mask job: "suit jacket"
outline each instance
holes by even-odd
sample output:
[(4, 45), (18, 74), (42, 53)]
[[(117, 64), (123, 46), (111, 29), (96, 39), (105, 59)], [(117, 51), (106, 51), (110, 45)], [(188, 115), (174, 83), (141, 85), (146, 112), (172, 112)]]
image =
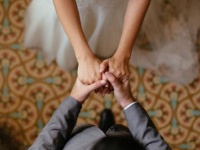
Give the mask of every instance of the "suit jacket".
[[(69, 98), (65, 99), (55, 112), (49, 121), (43, 129), (33, 144), (28, 150), (90, 150), (93, 145), (100, 139), (106, 136), (99, 128), (93, 125), (85, 125), (74, 129), (78, 116), (82, 106), (79, 102), (71, 97), (67, 97)], [(168, 145), (163, 139), (159, 133), (156, 129), (153, 123), (145, 110), (141, 107), (139, 103), (135, 103), (124, 111), (125, 116), (128, 123), (128, 127), (133, 137), (137, 140), (148, 150), (169, 150), (171, 149)]]

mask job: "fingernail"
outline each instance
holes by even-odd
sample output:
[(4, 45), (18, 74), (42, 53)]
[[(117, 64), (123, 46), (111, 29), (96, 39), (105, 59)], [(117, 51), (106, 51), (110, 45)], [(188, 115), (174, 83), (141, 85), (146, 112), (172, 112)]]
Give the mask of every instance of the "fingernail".
[(101, 80), (101, 84), (105, 84), (107, 82), (105, 80)]

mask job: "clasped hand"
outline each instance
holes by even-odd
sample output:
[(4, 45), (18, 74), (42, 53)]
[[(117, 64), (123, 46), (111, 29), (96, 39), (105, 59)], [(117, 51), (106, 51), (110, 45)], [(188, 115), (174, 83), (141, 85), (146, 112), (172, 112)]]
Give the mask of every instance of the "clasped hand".
[(90, 85), (91, 84), (99, 80), (104, 80), (107, 82), (106, 85), (95, 90), (95, 92), (100, 93), (103, 95), (110, 93), (113, 91), (113, 87), (112, 86), (108, 81), (107, 77), (103, 74), (107, 71), (108, 71), (114, 75), (120, 82), (124, 82), (129, 79), (129, 59), (128, 59), (121, 57), (116, 57), (114, 54), (112, 57), (102, 61), (94, 56), (88, 57), (79, 61), (78, 72), (78, 79), (84, 84)]

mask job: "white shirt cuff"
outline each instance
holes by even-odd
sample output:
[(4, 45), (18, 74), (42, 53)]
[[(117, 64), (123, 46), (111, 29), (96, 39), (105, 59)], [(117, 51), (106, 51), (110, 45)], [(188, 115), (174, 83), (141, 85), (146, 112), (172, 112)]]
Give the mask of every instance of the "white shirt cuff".
[(123, 109), (126, 110), (127, 109), (136, 103), (138, 102), (132, 102), (132, 103), (128, 105)]

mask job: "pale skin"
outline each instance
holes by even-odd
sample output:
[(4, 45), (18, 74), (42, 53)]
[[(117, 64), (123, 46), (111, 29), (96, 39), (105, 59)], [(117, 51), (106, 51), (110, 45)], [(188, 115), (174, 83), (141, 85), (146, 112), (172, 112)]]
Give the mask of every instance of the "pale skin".
[(54, 0), (54, 4), (59, 18), (67, 35), (71, 42), (78, 62), (78, 77), (81, 82), (85, 84), (91, 84), (103, 78), (102, 73), (108, 70), (116, 76), (121, 81), (128, 80), (130, 72), (129, 71), (129, 61), (131, 56), (132, 48), (136, 38), (138, 32), (147, 10), (151, 0), (129, 0), (127, 7), (126, 13), (124, 18), (123, 29), (119, 44), (117, 49), (112, 57), (102, 61), (95, 56), (92, 52), (88, 44), (85, 36), (82, 29), (79, 15), (77, 7), (75, 0)]
[[(136, 101), (133, 97), (131, 92), (130, 85), (129, 81), (127, 80), (123, 82), (120, 82), (113, 74), (109, 72), (105, 72), (104, 75), (107, 77), (108, 81), (112, 86), (114, 90), (114, 94), (116, 98), (119, 105), (123, 108), (124, 108), (130, 104)], [(89, 85), (84, 84), (77, 78), (76, 82), (75, 83), (73, 88), (72, 89), (70, 96), (74, 98), (82, 104), (84, 103), (89, 96), (91, 92), (101, 87), (105, 86), (106, 82), (105, 80), (100, 80), (93, 83)]]

